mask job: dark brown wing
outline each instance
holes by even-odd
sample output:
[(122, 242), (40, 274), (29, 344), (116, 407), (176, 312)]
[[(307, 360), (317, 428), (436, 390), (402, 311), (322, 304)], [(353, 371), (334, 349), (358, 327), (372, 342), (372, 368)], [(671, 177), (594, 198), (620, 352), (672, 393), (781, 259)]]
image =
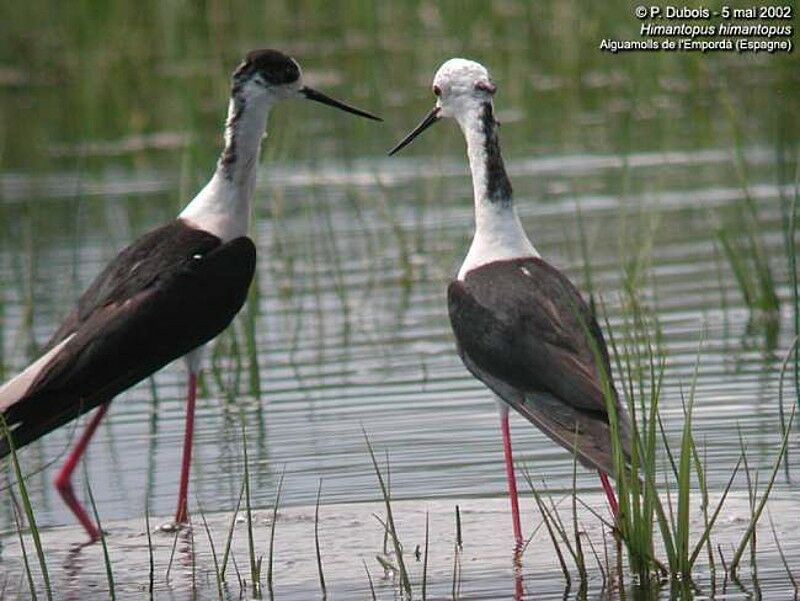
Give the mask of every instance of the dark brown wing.
[(48, 350), (71, 334), (97, 310), (107, 304), (123, 302), (151, 285), (154, 279), (186, 258), (196, 254), (203, 255), (220, 245), (220, 239), (205, 231), (191, 227), (182, 220), (176, 219), (141, 236), (120, 252), (95, 278), (79, 299), (71, 312), (43, 348)]
[[(16, 446), (22, 446), (113, 397), (173, 360), (182, 356), (218, 335), (231, 321), (244, 303), (255, 269), (255, 247), (248, 238), (240, 238), (206, 251), (191, 245), (192, 253), (170, 257), (143, 257), (149, 264), (140, 268), (149, 270), (156, 264), (161, 272), (135, 275), (111, 287), (109, 278), (97, 285), (94, 298), (85, 294), (82, 300), (95, 301), (93, 310), (84, 312), (78, 307), (80, 317), (62, 337), (73, 335), (39, 373), (23, 397), (5, 410), (5, 418), (12, 431)], [(8, 452), (7, 442), (0, 443), (0, 457)]]
[[(464, 280), (452, 282), (448, 289), (448, 303), (451, 322), (462, 358), (471, 372), (555, 439), (567, 432), (569, 444), (560, 443), (571, 449), (575, 428), (595, 431), (594, 422), (598, 422), (597, 436), (607, 429), (608, 418), (600, 373), (611, 374), (607, 349), (600, 329), (589, 308), (569, 280), (554, 268), (537, 257), (490, 263), (468, 272)], [(627, 417), (613, 391), (622, 428), (624, 444), (627, 448)], [(594, 442), (601, 446), (609, 443), (607, 439)], [(526, 410), (525, 403), (534, 403)]]
[[(611, 433), (608, 422), (594, 413), (577, 412), (549, 393), (539, 392), (523, 392), (491, 376), (471, 362), (468, 355), (461, 356), (468, 370), (515, 410), (536, 426), (552, 440), (571, 452), (575, 452), (581, 464), (613, 475), (615, 471), (610, 441)], [(622, 427), (623, 448), (629, 456), (629, 447), (627, 426)]]

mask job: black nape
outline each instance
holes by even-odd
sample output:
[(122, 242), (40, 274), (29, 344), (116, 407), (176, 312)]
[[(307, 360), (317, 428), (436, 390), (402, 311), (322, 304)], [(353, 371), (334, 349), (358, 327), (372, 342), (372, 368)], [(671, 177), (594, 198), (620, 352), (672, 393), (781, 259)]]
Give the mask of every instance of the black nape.
[(510, 203), (512, 196), (512, 187), (504, 166), (501, 154), (498, 133), (498, 124), (494, 117), (492, 104), (486, 101), (483, 105), (481, 120), (485, 137), (486, 164), (487, 176), (487, 198), (492, 202)]

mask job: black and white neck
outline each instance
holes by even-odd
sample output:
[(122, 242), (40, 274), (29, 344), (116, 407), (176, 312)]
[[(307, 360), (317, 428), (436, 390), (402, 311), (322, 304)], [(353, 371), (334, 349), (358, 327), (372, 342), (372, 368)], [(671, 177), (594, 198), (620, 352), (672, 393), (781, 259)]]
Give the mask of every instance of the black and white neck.
[(514, 205), (511, 184), (507, 175), (501, 154), (498, 133), (498, 124), (495, 118), (491, 99), (476, 103), (465, 103), (465, 110), (453, 114), (465, 135), (474, 191), (475, 232), (471, 246), (458, 274), (458, 279), (463, 279), (469, 271), (486, 263), (523, 257), (539, 257), (538, 253), (526, 235)]
[(225, 145), (212, 178), (179, 216), (188, 224), (219, 237), (224, 242), (247, 234), (262, 139), (265, 135), (266, 124), (270, 110), (275, 103), (293, 98), (304, 98), (380, 122), (379, 117), (328, 96), (303, 84), (301, 70), (296, 60), (272, 48), (251, 51), (233, 74), (229, 106), (225, 129)]
[(181, 213), (180, 217), (192, 225), (216, 235), (224, 242), (244, 235), (248, 232), (252, 198), (255, 190), (257, 169), (259, 161), (261, 142), (264, 136), (269, 112), (276, 99), (269, 94), (247, 94), (247, 87), (234, 84), (230, 101), (224, 135), (225, 145), (217, 163), (215, 173), (207, 184)]

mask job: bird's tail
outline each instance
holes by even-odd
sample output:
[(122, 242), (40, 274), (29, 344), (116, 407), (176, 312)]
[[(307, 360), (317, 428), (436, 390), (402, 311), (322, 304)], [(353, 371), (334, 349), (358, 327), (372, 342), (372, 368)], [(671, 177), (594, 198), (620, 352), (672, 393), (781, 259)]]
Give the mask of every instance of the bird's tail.
[[(30, 392), (38, 378), (44, 371), (50, 361), (62, 348), (70, 340), (69, 336), (50, 349), (21, 372), (0, 387), (0, 410), (4, 418), (6, 427), (13, 439), (15, 448), (20, 448), (35, 438), (30, 437), (19, 424), (22, 415), (30, 416), (35, 414), (39, 421), (52, 421), (51, 419), (43, 420), (41, 415), (37, 409), (40, 401), (32, 397)], [(7, 437), (3, 432), (2, 424), (0, 424), (0, 458), (5, 457), (10, 451), (10, 445)]]
[[(535, 425), (556, 443), (575, 454), (579, 462), (586, 467), (599, 470), (613, 476), (616, 471), (614, 466), (611, 429), (605, 415), (599, 412), (577, 411), (565, 405), (549, 393), (520, 393), (517, 397), (507, 401), (515, 409)], [(630, 456), (630, 439), (627, 415), (621, 414), (619, 418), (619, 436), (626, 462)]]

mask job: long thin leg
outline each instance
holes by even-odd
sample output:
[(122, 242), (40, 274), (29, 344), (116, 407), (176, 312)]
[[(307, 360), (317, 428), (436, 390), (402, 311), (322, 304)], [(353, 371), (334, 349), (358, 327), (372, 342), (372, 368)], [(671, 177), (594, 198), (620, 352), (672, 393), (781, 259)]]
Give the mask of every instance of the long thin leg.
[(501, 423), (508, 490), (510, 499), (513, 525), (514, 537), (518, 547), (523, 543), (519, 512), (518, 495), (513, 460), (512, 450), (510, 437), (508, 407), (504, 404), (500, 404), (501, 419)]
[(53, 481), (54, 485), (65, 503), (70, 509), (86, 531), (90, 538), (90, 542), (98, 541), (100, 533), (96, 526), (75, 496), (71, 480), (71, 476), (97, 428), (107, 411), (108, 404), (102, 404), (91, 418), (80, 438)]
[(187, 403), (181, 474), (175, 522), (180, 523), (186, 522), (188, 518), (188, 488), (191, 462), (195, 409), (197, 381), (197, 374), (190, 370), (188, 380)]
[(602, 471), (598, 471), (602, 485), (614, 518), (616, 519), (619, 511), (617, 499), (616, 499), (613, 488), (606, 473)]

